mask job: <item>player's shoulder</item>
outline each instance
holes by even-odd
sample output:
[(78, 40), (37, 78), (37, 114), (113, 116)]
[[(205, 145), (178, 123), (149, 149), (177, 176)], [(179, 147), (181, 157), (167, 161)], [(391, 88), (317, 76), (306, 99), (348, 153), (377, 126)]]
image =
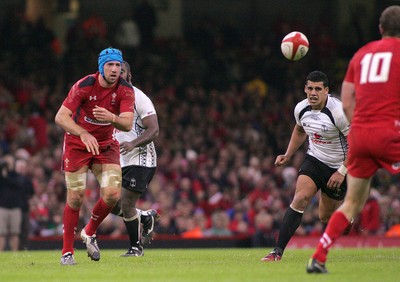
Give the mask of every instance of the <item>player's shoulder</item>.
[(305, 99), (304, 99), (296, 104), (295, 108), (295, 112), (299, 112), (304, 110), (306, 109), (310, 106), (307, 98)]
[(327, 107), (330, 109), (334, 109), (339, 107), (342, 108), (342, 104), (341, 100), (337, 97), (331, 94), (328, 94), (328, 98), (326, 106)]
[(343, 109), (343, 106), (341, 100), (337, 97), (333, 95), (329, 94), (327, 103), (325, 108), (329, 111), (334, 118), (335, 119), (342, 118), (340, 117), (345, 116)]
[(82, 89), (88, 87), (93, 87), (95, 83), (96, 79), (96, 74), (90, 74), (80, 79), (76, 84), (78, 88)]
[(135, 86), (132, 86), (133, 89), (136, 97), (137, 96), (147, 97), (147, 96), (142, 90)]
[(119, 84), (121, 87), (132, 88), (131, 84), (130, 84), (125, 80), (123, 78), (119, 78)]
[(311, 108), (309, 104), (308, 99), (305, 99), (297, 103), (294, 109), (294, 114), (296, 118), (297, 119), (301, 119), (301, 118), (307, 111), (311, 110)]
[(123, 78), (119, 78), (119, 79), (116, 92), (117, 92), (118, 95), (123, 95), (128, 94), (130, 96), (134, 95), (134, 91), (131, 84), (130, 84), (125, 80)]
[(134, 86), (133, 87), (135, 95), (135, 103), (137, 108), (146, 109), (146, 111), (150, 109), (154, 109), (155, 111), (154, 105), (150, 98), (140, 89)]

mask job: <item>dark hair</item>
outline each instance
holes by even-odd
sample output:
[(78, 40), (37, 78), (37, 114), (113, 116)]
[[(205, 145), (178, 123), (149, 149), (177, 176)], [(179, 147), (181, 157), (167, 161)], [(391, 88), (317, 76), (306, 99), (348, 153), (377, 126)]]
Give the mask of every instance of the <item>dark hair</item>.
[(123, 63), (126, 67), (127, 69), (128, 74), (130, 71), (131, 73), (131, 68), (129, 63), (128, 62), (124, 60)]
[(329, 81), (327, 76), (324, 72), (320, 71), (316, 70), (318, 71), (313, 71), (307, 75), (306, 82), (307, 85), (307, 81), (318, 82), (323, 82), (324, 87), (328, 87), (329, 85)]
[(382, 35), (400, 37), (400, 6), (396, 5), (392, 6), (390, 6), (385, 9), (382, 13), (380, 17), (379, 22), (383, 31)]

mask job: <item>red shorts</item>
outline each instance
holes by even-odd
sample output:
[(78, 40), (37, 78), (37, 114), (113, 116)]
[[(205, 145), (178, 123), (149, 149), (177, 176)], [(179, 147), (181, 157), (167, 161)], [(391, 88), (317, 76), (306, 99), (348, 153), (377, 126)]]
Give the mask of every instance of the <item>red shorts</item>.
[(107, 147), (100, 147), (100, 155), (94, 155), (90, 152), (87, 151), (86, 147), (82, 147), (82, 145), (77, 145), (72, 142), (64, 141), (64, 148), (62, 161), (62, 170), (69, 172), (73, 172), (85, 166), (91, 168), (92, 164), (120, 164), (120, 160), (119, 143), (115, 142), (110, 143)]
[(398, 128), (362, 128), (352, 127), (348, 137), (349, 146), (348, 157), (348, 171), (351, 176), (359, 178), (370, 178), (380, 168), (384, 168), (394, 175), (400, 173), (400, 132)]

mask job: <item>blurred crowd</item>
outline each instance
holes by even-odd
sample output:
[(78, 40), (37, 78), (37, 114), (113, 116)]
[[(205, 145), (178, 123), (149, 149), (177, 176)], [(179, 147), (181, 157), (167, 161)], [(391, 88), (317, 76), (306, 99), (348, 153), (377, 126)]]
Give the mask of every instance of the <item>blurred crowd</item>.
[[(251, 236), (254, 247), (271, 245), (279, 229), (279, 223), (293, 195), (297, 172), (307, 147), (306, 143), (296, 155), (289, 166), (278, 168), (274, 166), (275, 156), (285, 152), (294, 124), (293, 110), (296, 103), (305, 98), (303, 90), (304, 80), (309, 71), (320, 69), (329, 75), (333, 95), (337, 92), (348, 59), (341, 56), (340, 48), (329, 35), (329, 26), (319, 25), (319, 32), (299, 24), (280, 21), (266, 31), (244, 35), (229, 26), (219, 25), (209, 19), (204, 19), (189, 28), (182, 38), (160, 39), (127, 47), (118, 45), (116, 27), (110, 27), (98, 16), (76, 20), (62, 41), (40, 20), (34, 23), (26, 21), (21, 14), (13, 13), (0, 24), (0, 43), (0, 158), (10, 155), (28, 162), (26, 174), (32, 183), (35, 192), (28, 197), (29, 211), (29, 236), (56, 236), (62, 234), (62, 217), (66, 191), (63, 173), (60, 169), (64, 131), (54, 124), (54, 116), (73, 83), (80, 78), (97, 70), (97, 53), (105, 47), (111, 46), (122, 49), (126, 59), (132, 66), (134, 84), (148, 94), (157, 109), (160, 126), (160, 135), (156, 141), (158, 157), (158, 168), (149, 189), (138, 205), (142, 209), (156, 208), (162, 216), (155, 232), (190, 238), (240, 235)], [(371, 196), (354, 229), (353, 234), (383, 234), (400, 222), (400, 179), (380, 170), (374, 179)], [(291, 30), (304, 30), (311, 40), (312, 51), (298, 63), (288, 62), (280, 53), (280, 39)], [(318, 196), (305, 213), (297, 235), (320, 235), (324, 228), (318, 220)], [(80, 228), (89, 220), (91, 208), (98, 198), (99, 190), (95, 177), (90, 175), (87, 183), (85, 203), (80, 215)], [(100, 227), (99, 233), (114, 236), (124, 235), (125, 227), (121, 218), (110, 215)]]

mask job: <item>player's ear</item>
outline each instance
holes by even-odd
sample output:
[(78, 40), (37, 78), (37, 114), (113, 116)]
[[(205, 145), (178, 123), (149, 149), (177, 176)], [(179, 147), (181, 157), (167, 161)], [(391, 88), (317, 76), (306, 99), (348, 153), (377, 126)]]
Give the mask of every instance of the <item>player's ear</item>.
[(128, 82), (131, 83), (132, 77), (132, 76), (131, 72), (130, 71), (128, 75), (127, 79), (128, 77)]

